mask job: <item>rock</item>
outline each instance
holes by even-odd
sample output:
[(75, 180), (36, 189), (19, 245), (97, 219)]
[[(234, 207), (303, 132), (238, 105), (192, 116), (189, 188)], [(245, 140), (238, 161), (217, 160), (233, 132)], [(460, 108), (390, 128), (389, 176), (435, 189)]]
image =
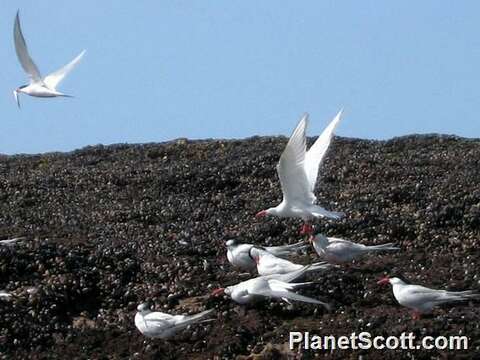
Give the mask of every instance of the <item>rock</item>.
[[(254, 214), (259, 210), (276, 204), (282, 199), (275, 166), (287, 140), (283, 137), (255, 137), (243, 140), (202, 141), (182, 140), (160, 144), (93, 146), (63, 154), (0, 156), (0, 239), (26, 236), (21, 245), (14, 248), (0, 247), (0, 288), (15, 295), (8, 301), (0, 301), (0, 344), (2, 354), (9, 358), (125, 358), (136, 353), (144, 359), (161, 358), (229, 358), (262, 354), (266, 343), (272, 344), (265, 354), (279, 351), (290, 331), (308, 331), (329, 335), (346, 335), (366, 327), (376, 334), (388, 335), (413, 331), (419, 336), (424, 327), (428, 334), (455, 335), (462, 333), (473, 339), (480, 338), (480, 308), (473, 302), (437, 309), (433, 316), (412, 324), (409, 311), (396, 303), (390, 289), (376, 286), (376, 280), (386, 273), (400, 272), (413, 282), (432, 287), (459, 290), (479, 288), (480, 238), (480, 141), (454, 137), (429, 135), (405, 137), (382, 141), (335, 138), (321, 170), (316, 194), (322, 206), (348, 214), (342, 221), (319, 220), (315, 222), (316, 232), (369, 244), (395, 242), (403, 251), (378, 257), (367, 257), (350, 266), (307, 276), (305, 280), (320, 283), (300, 290), (306, 295), (328, 301), (336, 305), (330, 313), (312, 305), (294, 303), (293, 308), (272, 301), (246, 307), (234, 304), (226, 297), (210, 298), (211, 290), (239, 281), (238, 273), (225, 261), (225, 240), (231, 238), (267, 246), (298, 242), (299, 221), (286, 219), (256, 220)], [(178, 334), (174, 343), (145, 339), (133, 325), (137, 304), (148, 300), (156, 310), (182, 314), (215, 308), (215, 320)], [(311, 248), (307, 255), (298, 255), (291, 260), (304, 263), (319, 261)], [(438, 358), (444, 356), (439, 350), (418, 353), (419, 358)], [(320, 352), (320, 358), (335, 358), (335, 353)], [(474, 358), (476, 344), (463, 354)]]

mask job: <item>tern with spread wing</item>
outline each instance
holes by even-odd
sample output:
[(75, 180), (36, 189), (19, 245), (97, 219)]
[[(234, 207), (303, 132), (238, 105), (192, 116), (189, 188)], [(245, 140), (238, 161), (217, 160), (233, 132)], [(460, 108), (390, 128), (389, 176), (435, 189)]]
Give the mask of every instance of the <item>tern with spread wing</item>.
[(84, 50), (68, 64), (56, 71), (44, 77), (42, 77), (38, 68), (29, 54), (25, 40), (20, 25), (19, 12), (17, 12), (14, 25), (14, 43), (17, 56), (21, 65), (30, 78), (29, 84), (20, 87), (14, 90), (14, 96), (18, 106), (20, 107), (19, 94), (21, 93), (36, 97), (72, 97), (56, 90), (57, 87), (69, 72), (79, 63), (85, 52)]
[(271, 276), (262, 276), (247, 280), (225, 288), (220, 288), (213, 291), (212, 295), (216, 296), (224, 293), (237, 303), (242, 304), (246, 304), (268, 298), (281, 299), (287, 302), (293, 301), (297, 301), (321, 305), (328, 309), (332, 308), (329, 304), (309, 297), (298, 294), (292, 291), (298, 288), (312, 284), (312, 282), (300, 283), (289, 283), (303, 274), (303, 270), (289, 274)]
[(337, 219), (342, 218), (344, 213), (329, 211), (316, 204), (317, 197), (314, 194), (315, 187), (317, 180), (319, 168), (326, 154), (332, 138), (333, 133), (341, 118), (342, 112), (341, 110), (323, 132), (308, 151), (306, 151), (306, 131), (308, 123), (308, 113), (303, 116), (290, 138), (281, 156), (277, 167), (277, 171), (280, 181), (283, 194), (283, 200), (279, 205), (257, 213), (256, 218), (268, 216), (273, 216), (295, 218), (300, 218), (305, 221), (300, 234), (312, 234), (313, 229), (310, 223), (312, 219), (324, 217), (328, 218)]
[(391, 243), (381, 244), (382, 245), (367, 246), (362, 244), (358, 244), (350, 241), (332, 237), (327, 237), (321, 234), (317, 234), (309, 239), (318, 255), (330, 263), (335, 264), (339, 264), (349, 262), (369, 253), (380, 251), (393, 251), (400, 249)]
[(391, 284), (393, 289), (394, 296), (400, 305), (407, 307), (413, 310), (413, 319), (419, 319), (422, 314), (426, 314), (432, 312), (433, 308), (439, 305), (446, 303), (472, 300), (475, 299), (480, 299), (480, 294), (471, 290), (465, 291), (455, 291), (437, 290), (418, 285), (409, 284), (397, 277), (384, 277), (376, 283), (381, 284)]
[(258, 274), (262, 276), (268, 275), (279, 274), (285, 274), (306, 269), (309, 271), (315, 271), (328, 269), (332, 266), (325, 262), (321, 262), (307, 265), (303, 265), (297, 264), (285, 259), (279, 258), (273, 255), (268, 252), (258, 248), (252, 248), (250, 251), (250, 255), (254, 260), (256, 262)]
[(238, 243), (232, 239), (226, 242), (228, 261), (235, 267), (248, 271), (252, 270), (256, 268), (256, 263), (250, 254), (250, 250), (255, 247), (260, 248), (278, 257), (285, 257), (296, 254), (308, 247), (304, 241), (289, 245), (266, 247), (257, 246), (252, 244), (244, 244)]
[(138, 330), (145, 336), (151, 338), (156, 338), (167, 339), (175, 335), (178, 331), (183, 329), (192, 324), (203, 321), (208, 315), (212, 313), (213, 309), (204, 311), (193, 315), (172, 315), (160, 312), (152, 312), (148, 304), (147, 303), (143, 303), (137, 306), (137, 312), (135, 316), (135, 324)]

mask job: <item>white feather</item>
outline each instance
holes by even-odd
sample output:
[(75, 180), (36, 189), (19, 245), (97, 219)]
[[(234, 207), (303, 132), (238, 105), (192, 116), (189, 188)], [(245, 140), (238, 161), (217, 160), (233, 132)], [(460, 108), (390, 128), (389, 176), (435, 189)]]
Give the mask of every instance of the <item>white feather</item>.
[(25, 40), (21, 29), (19, 17), (19, 13), (18, 11), (15, 19), (14, 30), (14, 41), (16, 53), (21, 65), (30, 78), (31, 82), (42, 82), (41, 74), (38, 68), (34, 62), (29, 54)]
[(279, 205), (258, 214), (260, 216), (268, 214), (281, 217), (302, 218), (305, 222), (314, 218), (325, 217), (336, 219), (342, 218), (344, 214), (327, 210), (316, 204), (317, 197), (314, 194), (315, 185), (317, 180), (319, 168), (324, 158), (330, 143), (333, 136), (333, 132), (340, 120), (342, 111), (340, 111), (325, 130), (307, 153), (306, 148), (306, 131), (308, 124), (308, 114), (304, 115), (293, 132), (283, 152), (277, 165), (277, 172), (281, 185), (283, 196), (283, 200)]
[(291, 206), (295, 205), (302, 206), (313, 203), (316, 198), (310, 188), (304, 165), (306, 150), (306, 131), (308, 124), (308, 114), (304, 114), (302, 118), (292, 134), (281, 156), (277, 167), (277, 171), (280, 181), (283, 194), (283, 201)]
[(330, 123), (325, 129), (305, 155), (305, 160), (304, 162), (305, 170), (310, 187), (310, 191), (314, 192), (320, 166), (324, 159), (330, 144), (336, 128), (341, 118), (343, 110), (340, 110), (334, 118)]
[(87, 50), (83, 50), (82, 52), (69, 63), (58, 70), (46, 76), (43, 80), (46, 86), (53, 90), (55, 90), (59, 83), (64, 79), (66, 75), (73, 70), (80, 61)]

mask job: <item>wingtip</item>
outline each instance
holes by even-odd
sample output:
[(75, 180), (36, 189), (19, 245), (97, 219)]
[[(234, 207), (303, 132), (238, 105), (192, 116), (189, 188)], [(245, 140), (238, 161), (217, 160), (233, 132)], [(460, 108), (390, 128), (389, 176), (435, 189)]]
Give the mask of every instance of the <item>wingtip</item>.
[(310, 113), (306, 112), (301, 116), (299, 123), (298, 122), (299, 126), (301, 123), (305, 123), (305, 128), (308, 125), (309, 121), (309, 114)]
[(347, 215), (343, 212), (332, 212), (332, 219), (336, 220), (340, 220), (344, 218)]
[(14, 22), (14, 32), (15, 32), (17, 27), (18, 27), (20, 22), (19, 17), (19, 10), (17, 10), (17, 11)]
[(75, 62), (79, 62), (82, 59), (86, 52), (86, 49), (83, 49), (75, 58), (73, 61)]
[(18, 9), (16, 13), (14, 24), (14, 32), (16, 28), (20, 27), (20, 10)]
[(338, 112), (336, 116), (336, 118), (340, 120), (342, 118), (344, 111), (344, 107), (342, 107)]
[(331, 310), (332, 312), (333, 307), (334, 306), (329, 303), (322, 303), (322, 304), (325, 308), (326, 310), (330, 312)]
[(198, 319), (198, 320), (202, 320), (203, 319), (212, 313), (215, 309), (209, 309), (190, 315), (192, 316)]

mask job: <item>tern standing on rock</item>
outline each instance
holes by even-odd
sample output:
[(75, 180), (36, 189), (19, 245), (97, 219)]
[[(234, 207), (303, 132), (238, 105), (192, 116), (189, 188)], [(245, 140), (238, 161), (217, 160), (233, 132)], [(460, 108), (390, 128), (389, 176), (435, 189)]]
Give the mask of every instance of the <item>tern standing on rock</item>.
[(14, 96), (18, 106), (20, 108), (19, 93), (23, 93), (35, 97), (72, 97), (56, 90), (56, 88), (68, 73), (79, 63), (85, 52), (84, 50), (74, 59), (68, 64), (56, 71), (42, 78), (39, 69), (33, 61), (28, 52), (27, 46), (20, 26), (19, 12), (17, 12), (14, 27), (14, 41), (16, 53), (21, 65), (30, 78), (30, 83), (14, 90)]
[[(251, 244), (240, 244), (231, 239), (226, 242), (227, 250), (227, 257), (229, 262), (234, 266), (241, 269), (249, 271), (256, 268), (256, 263), (250, 253), (250, 249), (258, 247)], [(306, 243), (304, 241), (289, 245), (266, 247), (259, 247), (260, 248), (278, 257), (286, 257), (290, 255), (293, 255), (301, 251), (307, 247)]]
[(214, 309), (207, 310), (194, 315), (172, 315), (160, 312), (152, 312), (147, 303), (143, 303), (137, 306), (137, 312), (135, 316), (135, 324), (138, 330), (145, 336), (151, 338), (158, 338), (167, 339), (175, 335), (179, 331), (194, 323), (200, 322), (206, 318)]
[(263, 250), (256, 248), (252, 248), (250, 252), (251, 256), (255, 261), (257, 266), (257, 270), (260, 275), (287, 274), (295, 271), (299, 271), (303, 269), (308, 269), (308, 271), (315, 271), (328, 269), (332, 266), (326, 262), (322, 262), (306, 265), (302, 265), (294, 263), (288, 260), (279, 258)]
[(313, 246), (318, 255), (330, 263), (337, 264), (346, 263), (372, 252), (381, 251), (388, 251), (399, 250), (399, 248), (392, 245), (392, 243), (381, 244), (381, 245), (368, 246), (361, 244), (354, 243), (350, 241), (331, 237), (327, 237), (321, 234), (317, 234), (316, 236), (311, 236), (309, 240)]
[(301, 230), (301, 234), (313, 234), (313, 229), (310, 223), (312, 219), (323, 217), (335, 219), (339, 219), (344, 216), (344, 213), (329, 211), (320, 206), (315, 204), (317, 199), (314, 193), (315, 187), (317, 180), (319, 167), (323, 160), (330, 144), (334, 131), (340, 120), (342, 112), (341, 110), (314, 143), (307, 153), (306, 148), (306, 130), (308, 123), (308, 113), (303, 116), (290, 138), (281, 156), (277, 167), (277, 171), (280, 181), (283, 194), (283, 201), (277, 206), (261, 211), (256, 214), (257, 218), (268, 216), (273, 216), (295, 218), (300, 218), (305, 222)]
[(397, 277), (384, 277), (376, 283), (381, 284), (391, 284), (393, 289), (394, 296), (400, 305), (413, 309), (413, 319), (417, 320), (421, 318), (421, 314), (426, 314), (432, 312), (433, 308), (439, 305), (446, 303), (471, 300), (476, 299), (480, 299), (480, 294), (471, 290), (454, 292), (455, 291), (437, 290), (418, 285), (409, 284)]

